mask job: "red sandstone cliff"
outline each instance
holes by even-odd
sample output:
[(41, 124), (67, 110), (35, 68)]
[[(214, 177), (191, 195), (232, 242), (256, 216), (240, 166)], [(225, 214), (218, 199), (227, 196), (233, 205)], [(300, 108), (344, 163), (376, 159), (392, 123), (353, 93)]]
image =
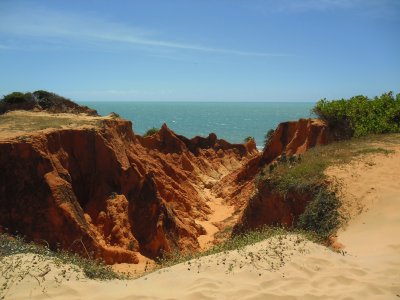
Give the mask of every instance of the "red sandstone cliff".
[[(274, 132), (262, 153), (248, 161), (244, 166), (223, 179), (215, 188), (220, 187), (229, 187), (221, 190), (220, 196), (229, 197), (240, 207), (242, 212), (234, 228), (234, 233), (238, 233), (258, 228), (264, 225), (279, 225), (290, 226), (295, 222), (299, 215), (303, 212), (311, 197), (309, 193), (293, 193), (289, 194), (284, 197), (273, 190), (273, 187), (266, 185), (256, 186), (255, 178), (258, 173), (269, 164), (274, 162), (278, 157), (284, 153), (288, 156), (303, 153), (314, 146), (327, 144), (331, 138), (326, 124), (320, 120), (316, 119), (301, 119), (297, 121), (281, 123)], [(242, 199), (246, 199), (245, 203)]]
[(318, 145), (326, 145), (330, 139), (329, 131), (327, 125), (322, 121), (318, 119), (301, 119), (295, 121), (280, 123), (267, 144), (263, 152), (261, 164), (269, 164), (280, 155), (285, 152), (287, 156), (303, 153), (309, 149)]
[(206, 231), (195, 221), (207, 219), (210, 209), (201, 193), (202, 189), (211, 187), (221, 178), (239, 168), (257, 153), (254, 142), (243, 145), (232, 145), (212, 134), (206, 138), (197, 137), (190, 139), (174, 134), (165, 124), (157, 134), (144, 138), (133, 133), (130, 121), (105, 119), (100, 127), (94, 128), (59, 129), (36, 133), (23, 138), (15, 138), (0, 142), (0, 230), (21, 234), (34, 241), (47, 241), (52, 248), (59, 247), (83, 253), (87, 250), (104, 259), (107, 263), (126, 262), (137, 263), (136, 253), (140, 252), (152, 258), (176, 248), (182, 250), (199, 248), (197, 237)]
[(231, 144), (211, 134), (207, 138), (199, 137), (189, 139), (174, 133), (164, 124), (157, 134), (147, 137), (142, 137), (134, 134), (129, 121), (117, 119), (103, 119), (100, 126), (89, 128), (55, 129), (0, 141), (0, 230), (21, 234), (34, 241), (47, 241), (52, 248), (60, 247), (85, 254), (87, 249), (108, 263), (125, 262), (136, 263), (138, 252), (153, 258), (174, 249), (194, 250), (199, 248), (198, 237), (206, 233), (204, 228), (195, 221), (205, 221), (211, 213), (205, 197), (204, 189), (236, 207), (236, 213), (242, 213), (235, 227), (237, 233), (264, 225), (283, 224), (290, 226), (304, 209), (308, 201), (307, 195), (288, 195), (285, 201), (267, 186), (255, 188), (255, 175), (284, 152), (288, 155), (299, 154), (314, 146), (327, 143), (329, 139), (328, 129), (322, 121), (310, 119), (281, 123), (276, 130), (262, 153), (258, 153), (252, 140), (245, 145)]
[(213, 187), (213, 191), (219, 196), (225, 199), (230, 203), (234, 205), (239, 209), (243, 208), (251, 197), (255, 194), (256, 190), (255, 181), (255, 177), (260, 171), (260, 170), (273, 161), (284, 152), (288, 155), (300, 154), (317, 145), (323, 145), (329, 143), (330, 137), (327, 125), (322, 121), (318, 119), (301, 119), (297, 121), (285, 122), (279, 124), (263, 151), (254, 156), (240, 168), (226, 176)]

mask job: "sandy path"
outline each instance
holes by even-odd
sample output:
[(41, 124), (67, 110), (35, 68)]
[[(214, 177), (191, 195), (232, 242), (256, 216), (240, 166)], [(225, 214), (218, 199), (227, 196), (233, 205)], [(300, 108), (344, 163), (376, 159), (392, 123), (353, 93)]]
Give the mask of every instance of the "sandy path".
[(83, 281), (72, 278), (57, 284), (53, 279), (55, 270), (46, 275), (46, 281), (39, 287), (35, 279), (27, 277), (17, 286), (13, 285), (6, 299), (130, 299), (308, 299), (400, 299), (400, 146), (394, 155), (369, 156), (362, 161), (343, 168), (331, 168), (328, 174), (337, 178), (343, 185), (343, 193), (347, 207), (353, 218), (345, 229), (339, 232), (338, 241), (343, 243), (346, 254), (334, 252), (322, 246), (303, 240), (299, 236), (290, 235), (280, 239), (270, 239), (238, 251), (222, 253), (168, 268), (131, 281), (114, 281), (102, 282), (90, 280)]
[[(198, 239), (201, 249), (204, 250), (212, 247), (215, 239), (214, 236), (220, 229), (215, 225), (229, 218), (233, 215), (234, 211), (234, 207), (224, 203), (222, 198), (216, 197), (211, 193), (210, 189), (204, 189), (202, 192), (203, 197), (207, 200), (207, 203), (210, 208), (212, 212), (208, 217), (208, 219), (203, 221), (197, 220), (196, 222), (202, 225), (206, 229), (206, 234), (198, 237)], [(137, 264), (128, 264), (124, 263), (120, 264), (115, 264), (112, 266), (114, 270), (127, 274), (131, 275), (135, 277), (142, 274), (147, 272), (154, 268), (156, 264), (153, 260), (142, 255), (138, 253), (139, 263)]]
[(197, 223), (201, 224), (205, 229), (207, 233), (198, 237), (199, 244), (202, 249), (206, 249), (212, 246), (214, 239), (214, 235), (220, 230), (215, 224), (223, 221), (232, 216), (234, 212), (234, 207), (224, 203), (223, 199), (216, 197), (211, 193), (209, 189), (204, 189), (203, 193), (209, 207), (211, 208), (212, 213), (208, 216), (208, 220), (204, 221), (197, 221)]
[(355, 256), (369, 266), (377, 268), (398, 266), (397, 274), (400, 286), (400, 266), (399, 262), (400, 256), (400, 146), (391, 148), (397, 153), (386, 156), (382, 155), (374, 155), (341, 168), (332, 168), (328, 171), (329, 175), (337, 177), (343, 184), (343, 199), (349, 209), (348, 213), (353, 216), (346, 227), (338, 232), (338, 242), (343, 244), (343, 249)]

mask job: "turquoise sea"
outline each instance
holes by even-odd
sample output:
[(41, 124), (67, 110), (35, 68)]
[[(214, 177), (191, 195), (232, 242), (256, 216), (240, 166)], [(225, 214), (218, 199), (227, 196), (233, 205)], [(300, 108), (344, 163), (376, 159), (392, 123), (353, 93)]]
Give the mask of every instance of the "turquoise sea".
[(117, 112), (120, 116), (133, 122), (133, 129), (135, 133), (142, 134), (152, 127), (160, 127), (165, 122), (173, 130), (177, 133), (190, 138), (197, 135), (206, 136), (211, 132), (216, 133), (218, 137), (233, 143), (241, 143), (246, 137), (251, 136), (255, 138), (258, 147), (262, 148), (265, 133), (270, 129), (274, 129), (281, 121), (295, 120), (312, 116), (310, 111), (314, 104), (311, 102), (306, 103), (292, 102), (245, 102), (151, 102), (87, 102), (80, 103), (96, 109), (102, 115), (106, 115), (112, 112)]

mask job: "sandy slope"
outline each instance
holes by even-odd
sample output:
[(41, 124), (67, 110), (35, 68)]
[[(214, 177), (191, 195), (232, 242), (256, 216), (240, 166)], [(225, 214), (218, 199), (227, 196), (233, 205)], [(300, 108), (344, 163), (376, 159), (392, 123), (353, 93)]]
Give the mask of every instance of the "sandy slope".
[(201, 248), (204, 249), (210, 248), (213, 244), (214, 239), (215, 240), (214, 236), (220, 229), (215, 225), (219, 222), (222, 222), (232, 216), (234, 212), (233, 206), (223, 203), (223, 199), (217, 197), (211, 193), (209, 189), (205, 189), (203, 192), (205, 197), (208, 201), (207, 203), (210, 208), (212, 212), (208, 217), (208, 219), (204, 221), (198, 221), (198, 223), (204, 227), (207, 233), (198, 237), (198, 240)]
[[(28, 275), (17, 285), (12, 285), (5, 299), (208, 299), (400, 299), (400, 147), (397, 146), (396, 153), (388, 156), (381, 155), (369, 156), (361, 161), (342, 168), (333, 168), (328, 171), (329, 176), (335, 176), (343, 185), (343, 194), (347, 211), (352, 218), (346, 228), (338, 233), (338, 242), (343, 244), (343, 253), (337, 253), (293, 235), (271, 239), (244, 249), (203, 258), (199, 260), (158, 271), (136, 280), (101, 282), (89, 280), (78, 280), (73, 276), (58, 283), (53, 278), (60, 278), (57, 274), (58, 270), (54, 269), (46, 275), (40, 285), (34, 277)], [(3, 272), (8, 263), (2, 262), (0, 269)], [(4, 282), (4, 278), (0, 278), (0, 286)]]

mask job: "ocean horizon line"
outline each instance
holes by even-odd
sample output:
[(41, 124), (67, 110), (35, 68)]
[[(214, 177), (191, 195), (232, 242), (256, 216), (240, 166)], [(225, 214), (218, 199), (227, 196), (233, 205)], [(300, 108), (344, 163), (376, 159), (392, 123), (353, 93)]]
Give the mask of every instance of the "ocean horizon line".
[(221, 100), (73, 100), (79, 103), (85, 103), (100, 102), (131, 103), (238, 103), (243, 104), (247, 103), (251, 104), (258, 103), (272, 103), (276, 104), (283, 103), (315, 103), (319, 101), (319, 100), (300, 101), (296, 100), (274, 101), (251, 101)]

